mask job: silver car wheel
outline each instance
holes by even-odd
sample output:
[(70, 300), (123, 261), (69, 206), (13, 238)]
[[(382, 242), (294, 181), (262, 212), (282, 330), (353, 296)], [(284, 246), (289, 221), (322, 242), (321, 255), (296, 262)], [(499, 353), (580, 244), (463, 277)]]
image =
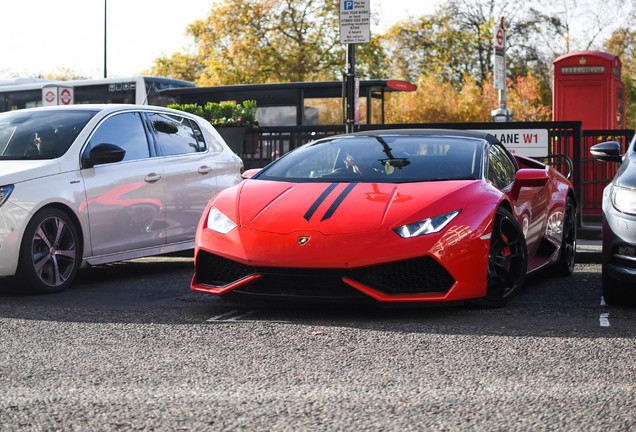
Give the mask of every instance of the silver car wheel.
[(67, 215), (58, 209), (47, 209), (35, 216), (27, 228), (23, 241), (20, 256), (20, 266), (18, 274), (28, 286), (27, 290), (44, 293), (60, 291), (70, 285), (76, 274), (80, 263), (81, 253), (78, 244), (78, 232), (73, 223)]

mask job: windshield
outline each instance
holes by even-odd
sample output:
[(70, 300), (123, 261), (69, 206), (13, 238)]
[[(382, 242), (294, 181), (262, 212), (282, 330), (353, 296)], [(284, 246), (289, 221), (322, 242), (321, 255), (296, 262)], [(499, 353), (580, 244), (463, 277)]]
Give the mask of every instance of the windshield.
[(95, 115), (97, 111), (44, 110), (40, 111), (22, 111), (18, 110), (0, 114), (0, 160), (37, 159), (52, 159), (62, 156), (68, 149), (88, 121)]
[(475, 138), (454, 136), (426, 135), (384, 135), (380, 136), (355, 136), (330, 138), (307, 144), (289, 153), (259, 173), (256, 178), (262, 179), (287, 181), (369, 182), (409, 182), (472, 179), (480, 178), (481, 155), (483, 140)]

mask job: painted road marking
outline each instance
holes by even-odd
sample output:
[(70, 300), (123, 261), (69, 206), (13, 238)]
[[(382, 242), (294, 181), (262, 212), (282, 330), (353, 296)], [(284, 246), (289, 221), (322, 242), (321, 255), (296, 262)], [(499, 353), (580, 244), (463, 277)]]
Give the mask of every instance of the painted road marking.
[[(601, 313), (599, 318), (599, 322), (601, 327), (610, 327), (609, 317), (609, 313)], [(607, 303), (605, 301), (603, 296), (601, 296), (601, 298), (600, 305), (603, 307), (607, 307)]]
[(213, 323), (227, 323), (250, 322), (260, 322), (283, 323), (289, 323), (290, 321), (281, 320), (261, 319), (245, 319), (258, 311), (254, 310), (243, 311), (235, 310), (231, 310), (231, 311), (221, 314), (212, 317), (206, 320), (206, 322)]
[(240, 320), (245, 317), (251, 315), (257, 311), (251, 311), (243, 312), (236, 310), (231, 310), (231, 311), (212, 317), (205, 322), (234, 322)]
[(603, 327), (610, 327), (609, 317), (609, 313), (602, 313), (600, 316), (600, 326)]

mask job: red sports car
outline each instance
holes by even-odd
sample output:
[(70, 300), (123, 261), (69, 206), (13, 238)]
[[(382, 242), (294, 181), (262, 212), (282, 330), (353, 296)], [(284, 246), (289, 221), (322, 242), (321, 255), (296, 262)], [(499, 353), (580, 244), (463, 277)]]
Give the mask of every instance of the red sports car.
[(220, 295), (238, 293), (281, 298), (287, 296), (320, 299), (374, 299), (379, 302), (435, 302), (473, 299), (484, 308), (502, 306), (518, 293), (527, 274), (554, 264), (563, 276), (573, 272), (576, 235), (576, 203), (571, 183), (553, 168), (530, 158), (512, 155), (492, 134), (451, 130), (385, 130), (334, 136), (305, 144), (260, 170), (247, 171), (244, 182), (220, 192), (208, 205), (199, 224), (195, 242), (195, 269), (191, 290)]

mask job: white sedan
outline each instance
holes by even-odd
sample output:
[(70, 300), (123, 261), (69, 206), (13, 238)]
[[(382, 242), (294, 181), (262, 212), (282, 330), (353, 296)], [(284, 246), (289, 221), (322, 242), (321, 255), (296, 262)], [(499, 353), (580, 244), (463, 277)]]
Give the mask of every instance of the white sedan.
[(179, 111), (159, 107), (127, 105), (77, 105), (65, 107), (45, 107), (0, 113), (0, 277), (15, 276), (20, 287), (32, 292), (46, 293), (59, 291), (70, 285), (83, 262), (92, 265), (128, 259), (192, 249), (197, 226), (206, 204), (217, 192), (240, 181), (244, 163), (228, 147), (216, 130), (204, 119)]

